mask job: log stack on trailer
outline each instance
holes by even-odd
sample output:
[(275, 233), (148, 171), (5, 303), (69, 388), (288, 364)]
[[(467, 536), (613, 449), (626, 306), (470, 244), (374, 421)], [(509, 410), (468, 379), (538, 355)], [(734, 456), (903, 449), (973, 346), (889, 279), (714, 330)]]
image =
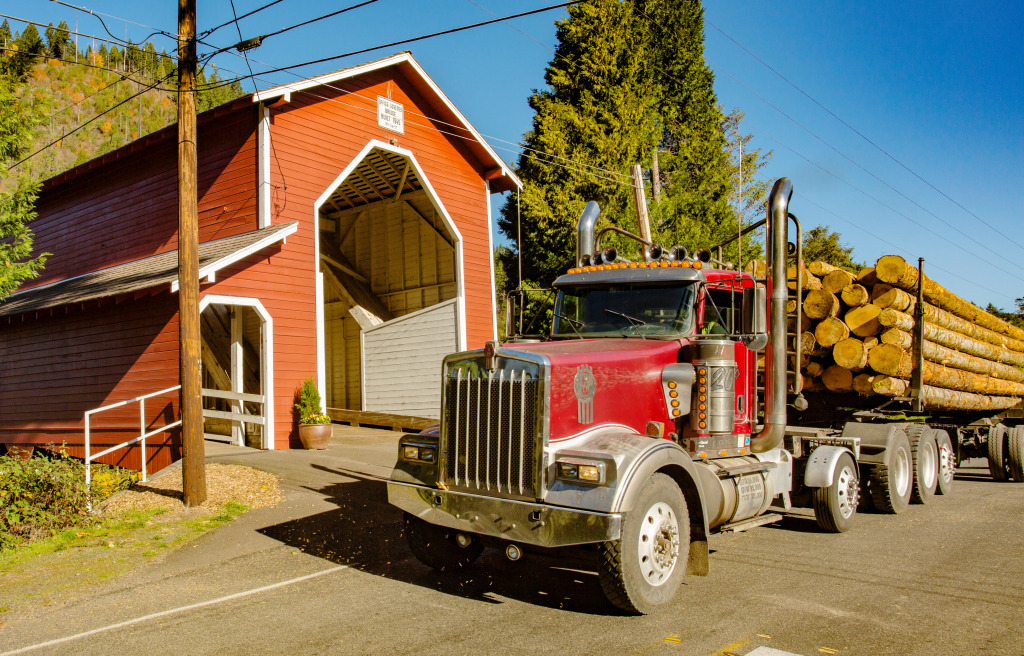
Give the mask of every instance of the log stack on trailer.
[[(1024, 446), (1024, 427), (1008, 427), (999, 423), (1001, 412), (1019, 405), (1024, 395), (1024, 331), (965, 300), (920, 273), (918, 268), (897, 255), (884, 255), (872, 266), (853, 273), (823, 262), (810, 262), (802, 267), (790, 266), (790, 290), (800, 289), (801, 318), (799, 365), (805, 391), (813, 393), (858, 394), (870, 405), (881, 406), (890, 399), (907, 400), (914, 396), (912, 379), (919, 362), (914, 333), (921, 318), (921, 400), (926, 411), (954, 414), (986, 425), (958, 432), (976, 448), (962, 452), (966, 456), (987, 455), (995, 478), (1024, 481), (1024, 467), (1020, 463)], [(758, 271), (761, 263), (751, 263), (746, 271)], [(923, 308), (916, 308), (920, 285)], [(790, 322), (791, 340), (795, 334), (795, 319)], [(792, 300), (789, 309), (793, 313), (797, 301)]]

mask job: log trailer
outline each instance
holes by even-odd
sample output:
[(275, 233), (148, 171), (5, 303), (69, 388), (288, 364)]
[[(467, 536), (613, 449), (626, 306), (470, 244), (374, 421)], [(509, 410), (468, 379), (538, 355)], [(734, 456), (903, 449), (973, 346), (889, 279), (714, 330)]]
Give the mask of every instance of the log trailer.
[[(835, 405), (833, 400), (801, 396), (799, 368), (788, 370), (795, 352), (787, 330), (787, 258), (801, 255), (786, 237), (791, 222), (800, 245), (799, 222), (788, 212), (793, 185), (784, 177), (772, 187), (767, 216), (768, 266), (766, 280), (711, 265), (710, 250), (665, 249), (643, 240), (643, 262), (626, 262), (599, 241), (609, 227), (594, 235), (600, 207), (591, 201), (579, 219), (575, 266), (555, 281), (556, 298), (551, 333), (544, 341), (488, 343), (484, 349), (451, 355), (444, 359), (441, 422), (436, 428), (403, 436), (388, 488), (389, 502), (404, 511), (404, 530), (411, 551), (423, 563), (441, 570), (467, 566), (489, 545), (503, 549), (509, 560), (519, 560), (526, 548), (586, 547), (598, 551), (600, 585), (611, 603), (630, 613), (650, 613), (672, 600), (685, 574), (708, 575), (711, 531), (740, 530), (775, 521), (793, 507), (813, 507), (816, 522), (824, 531), (846, 532), (866, 499), (881, 511), (900, 512), (914, 496), (920, 502), (952, 484), (955, 453), (969, 447), (953, 444), (946, 427), (896, 421), (881, 411), (825, 420), (832, 408), (817, 408), (815, 421), (799, 425), (786, 421), (790, 404), (800, 415), (815, 414), (811, 404)], [(767, 348), (764, 372), (759, 376), (756, 354)]]

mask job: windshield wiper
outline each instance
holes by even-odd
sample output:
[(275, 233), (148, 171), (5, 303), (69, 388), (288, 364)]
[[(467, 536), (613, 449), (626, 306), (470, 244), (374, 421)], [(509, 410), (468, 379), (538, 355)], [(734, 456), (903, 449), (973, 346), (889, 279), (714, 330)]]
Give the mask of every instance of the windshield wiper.
[(639, 325), (646, 325), (647, 322), (637, 318), (606, 308), (604, 311), (624, 318), (628, 320), (633, 328), (642, 339), (647, 339), (639, 330)]
[(584, 323), (570, 318), (561, 313), (555, 312), (555, 316), (566, 321), (567, 323), (572, 329), (580, 339), (584, 339), (581, 333), (577, 330), (576, 325), (582, 327)]

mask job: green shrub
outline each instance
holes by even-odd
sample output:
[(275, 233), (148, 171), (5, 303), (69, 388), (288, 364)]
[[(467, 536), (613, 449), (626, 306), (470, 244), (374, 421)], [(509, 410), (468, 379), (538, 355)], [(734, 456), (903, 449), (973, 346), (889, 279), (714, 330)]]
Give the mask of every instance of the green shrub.
[(330, 418), (321, 412), (321, 400), (320, 395), (312, 376), (306, 379), (296, 395), (296, 401), (295, 406), (299, 424), (325, 424), (330, 423)]
[[(36, 456), (27, 460), (6, 456), (0, 457), (0, 548), (6, 548), (41, 537), (47, 537), (61, 530), (81, 523), (88, 518), (88, 498), (85, 485), (85, 464), (69, 456), (62, 449), (54, 452), (38, 452)], [(137, 476), (135, 472), (105, 465), (93, 465), (92, 502), (97, 502), (132, 484)]]

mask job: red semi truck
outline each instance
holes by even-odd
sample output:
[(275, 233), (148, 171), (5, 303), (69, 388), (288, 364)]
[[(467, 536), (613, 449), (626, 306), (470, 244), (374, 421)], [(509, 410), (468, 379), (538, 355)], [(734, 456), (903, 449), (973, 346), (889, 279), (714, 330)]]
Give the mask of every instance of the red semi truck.
[[(800, 376), (786, 370), (792, 354), (787, 328), (787, 260), (795, 249), (786, 237), (791, 222), (799, 245), (799, 224), (788, 210), (793, 185), (785, 178), (776, 181), (768, 203), (768, 277), (761, 284), (748, 274), (711, 266), (707, 248), (693, 257), (680, 247), (668, 250), (643, 242), (643, 262), (625, 262), (595, 234), (599, 206), (589, 202), (578, 223), (576, 265), (557, 280), (552, 333), (543, 341), (490, 343), (482, 350), (454, 354), (444, 359), (441, 425), (401, 438), (396, 465), (388, 485), (389, 502), (404, 511), (406, 540), (415, 556), (430, 567), (449, 570), (470, 564), (487, 545), (502, 548), (510, 559), (520, 559), (524, 548), (586, 547), (600, 551), (600, 583), (610, 602), (627, 612), (648, 613), (671, 601), (685, 574), (707, 575), (709, 568), (708, 534), (713, 530), (741, 529), (773, 521), (795, 506), (811, 507), (821, 529), (841, 533), (851, 527), (859, 505), (867, 500), (882, 511), (899, 512), (915, 495), (920, 501), (951, 484), (956, 450), (945, 428), (889, 420), (878, 412), (795, 425), (787, 421), (788, 406), (813, 414), (799, 388)], [(758, 373), (757, 354), (767, 348), (763, 373)]]

